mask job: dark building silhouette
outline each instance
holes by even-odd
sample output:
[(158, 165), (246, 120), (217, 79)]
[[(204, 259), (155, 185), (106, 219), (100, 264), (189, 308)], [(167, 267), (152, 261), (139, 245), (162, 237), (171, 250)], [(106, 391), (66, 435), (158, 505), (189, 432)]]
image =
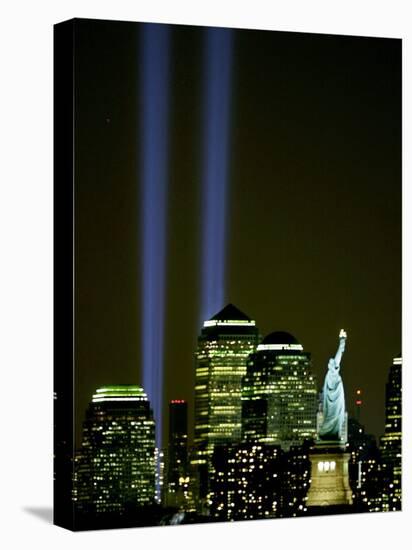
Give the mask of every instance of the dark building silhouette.
[(361, 414), (363, 402), (362, 390), (358, 387), (355, 392), (354, 409), (355, 407), (355, 417), (358, 422), (361, 422)]
[(219, 520), (239, 520), (280, 517), (282, 482), (281, 477), (283, 452), (279, 446), (272, 446), (261, 444), (242, 443), (242, 444), (227, 447), (221, 446), (214, 449), (213, 460), (214, 472), (211, 487), (211, 516)]
[[(348, 451), (350, 455), (348, 467), (349, 469), (349, 479), (353, 496), (353, 505), (355, 510), (359, 512), (370, 512), (382, 510), (382, 473), (380, 455), (375, 436), (366, 433), (365, 428), (356, 418), (349, 418), (348, 423)], [(358, 417), (358, 412), (355, 408), (355, 413)]]
[(188, 406), (185, 400), (176, 399), (169, 402), (169, 435), (166, 464), (165, 489), (165, 503), (170, 506), (186, 509), (189, 497), (189, 480), (188, 447)]
[(82, 447), (76, 457), (73, 499), (77, 510), (81, 513), (115, 515), (132, 513), (142, 507), (153, 505), (155, 498), (155, 425), (151, 408), (145, 392), (139, 386), (117, 385), (97, 389), (88, 408), (83, 427)]
[(310, 462), (308, 458), (308, 449), (304, 446), (291, 448), (287, 453), (279, 446), (263, 444), (243, 443), (227, 447), (221, 446), (214, 448), (213, 460), (214, 470), (211, 486), (211, 517), (217, 520), (237, 520), (258, 519), (282, 517), (294, 517), (303, 515), (307, 512), (306, 503), (306, 496), (310, 481)]
[(380, 447), (382, 459), (382, 467), (384, 479), (383, 506), (383, 511), (397, 510), (401, 510), (402, 498), (401, 475), (402, 477), (402, 358), (399, 356), (394, 358), (389, 373), (388, 381), (386, 385), (385, 416), (385, 431), (380, 441)]
[(313, 439), (316, 433), (317, 391), (315, 379), (311, 371), (311, 355), (303, 350), (302, 345), (291, 335), (285, 332), (273, 332), (267, 336), (257, 348), (256, 352), (250, 355), (247, 362), (247, 371), (242, 383), (242, 437), (243, 441), (281, 445), (284, 450), (296, 445), (300, 445), (306, 440)]
[(282, 502), (281, 517), (296, 517), (304, 515), (309, 511), (306, 504), (310, 482), (311, 466), (309, 458), (309, 453), (310, 443), (306, 442), (299, 446), (292, 446), (288, 451), (284, 453), (282, 479)]

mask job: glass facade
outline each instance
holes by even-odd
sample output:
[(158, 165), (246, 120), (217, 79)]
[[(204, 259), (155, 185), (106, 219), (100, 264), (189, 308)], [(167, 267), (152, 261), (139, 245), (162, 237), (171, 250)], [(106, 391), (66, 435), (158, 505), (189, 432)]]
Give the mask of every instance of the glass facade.
[(74, 488), (73, 499), (79, 511), (94, 513), (131, 512), (136, 508), (153, 504), (155, 499), (155, 425), (151, 408), (145, 392), (138, 386), (123, 385), (125, 386), (108, 386), (97, 389), (87, 411), (83, 429), (83, 435), (81, 448), (75, 459)]
[(265, 443), (279, 445), (286, 450), (316, 436), (317, 391), (315, 378), (311, 371), (311, 355), (303, 351), (303, 347), (290, 334), (282, 332), (274, 332), (264, 339), (247, 361), (247, 371), (242, 383), (242, 435), (244, 441)]
[(241, 441), (241, 401), (242, 379), (246, 373), (246, 364), (248, 356), (255, 350), (259, 340), (259, 334), (255, 322), (234, 306), (230, 304), (209, 320), (204, 322), (203, 328), (199, 337), (196, 355), (195, 390), (195, 424), (194, 443), (196, 450), (194, 462), (198, 471), (198, 493), (200, 497), (206, 496), (212, 454), (215, 446), (235, 443)]

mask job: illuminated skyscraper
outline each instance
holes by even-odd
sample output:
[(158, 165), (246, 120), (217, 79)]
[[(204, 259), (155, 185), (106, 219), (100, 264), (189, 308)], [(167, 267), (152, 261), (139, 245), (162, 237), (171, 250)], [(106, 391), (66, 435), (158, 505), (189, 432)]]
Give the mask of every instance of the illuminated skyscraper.
[(264, 339), (247, 361), (247, 372), (242, 383), (242, 436), (244, 441), (281, 445), (285, 451), (292, 446), (300, 445), (306, 440), (314, 438), (316, 433), (317, 393), (315, 378), (311, 371), (311, 358), (309, 353), (303, 351), (302, 345), (292, 336), (285, 332), (273, 332)]
[(255, 322), (230, 303), (210, 320), (205, 321), (199, 338), (196, 356), (195, 391), (195, 432), (194, 442), (196, 449), (196, 462), (199, 478), (198, 496), (202, 498), (206, 496), (213, 449), (217, 445), (224, 445), (240, 442), (241, 438), (241, 389), (242, 379), (246, 372), (246, 362), (249, 355), (254, 352), (259, 340), (259, 334)]
[(400, 510), (402, 501), (401, 478), (402, 424), (402, 358), (399, 356), (394, 359), (390, 369), (388, 381), (386, 385), (386, 399), (385, 408), (386, 412), (385, 433), (381, 438), (380, 445), (382, 460), (382, 467), (385, 480), (384, 501), (384, 510)]
[(95, 513), (126, 513), (140, 507), (153, 504), (155, 497), (155, 425), (151, 408), (145, 392), (138, 386), (123, 385), (119, 386), (108, 386), (97, 389), (88, 408), (83, 428), (82, 446), (76, 462), (74, 499), (79, 511)]

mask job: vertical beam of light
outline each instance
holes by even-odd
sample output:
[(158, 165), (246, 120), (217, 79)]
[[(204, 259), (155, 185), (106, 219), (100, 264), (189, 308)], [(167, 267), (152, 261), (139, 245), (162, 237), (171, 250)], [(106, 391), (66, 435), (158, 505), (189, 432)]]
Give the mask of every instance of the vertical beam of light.
[(201, 323), (223, 307), (226, 296), (226, 249), (229, 155), (229, 139), (230, 127), (233, 33), (231, 29), (210, 28), (206, 31), (205, 66), (205, 80), (204, 121), (202, 187), (201, 269)]
[(166, 249), (166, 221), (168, 162), (169, 102), (169, 57), (170, 47), (169, 26), (159, 24), (145, 24), (142, 29), (141, 46), (141, 95), (142, 99), (141, 120), (141, 192), (142, 248), (141, 327), (143, 385), (152, 406), (156, 423), (156, 446), (160, 449), (162, 438), (162, 408), (163, 386), (165, 289)]

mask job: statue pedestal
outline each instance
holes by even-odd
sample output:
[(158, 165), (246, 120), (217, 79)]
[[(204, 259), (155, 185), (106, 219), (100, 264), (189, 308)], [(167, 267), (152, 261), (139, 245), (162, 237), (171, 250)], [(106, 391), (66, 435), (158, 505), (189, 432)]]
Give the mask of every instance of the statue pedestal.
[(308, 492), (306, 506), (307, 504), (309, 514), (319, 507), (344, 507), (352, 505), (352, 493), (349, 482), (348, 469), (349, 453), (345, 452), (345, 448), (336, 441), (334, 442), (317, 442), (312, 450), (309, 454), (309, 458), (311, 463), (311, 484)]

